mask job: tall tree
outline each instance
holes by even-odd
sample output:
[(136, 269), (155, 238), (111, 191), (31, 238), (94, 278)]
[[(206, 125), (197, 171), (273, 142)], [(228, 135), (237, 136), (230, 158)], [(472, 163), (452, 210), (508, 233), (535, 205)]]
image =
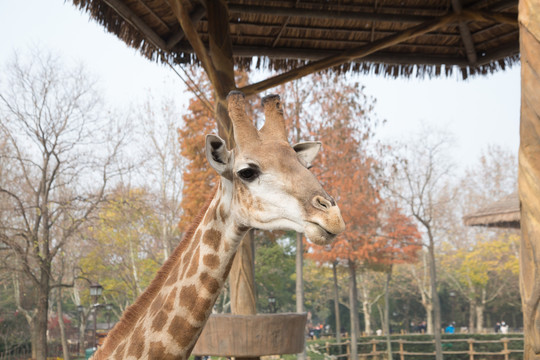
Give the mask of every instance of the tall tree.
[(413, 138), (399, 148), (404, 161), (397, 162), (393, 169), (393, 181), (390, 185), (391, 192), (401, 200), (409, 215), (413, 217), (420, 225), (426, 238), (429, 262), (429, 273), (431, 293), (431, 299), (433, 306), (433, 327), (436, 349), (436, 360), (442, 360), (442, 349), (440, 332), (441, 326), (440, 301), (437, 291), (437, 270), (435, 252), (436, 242), (443, 229), (442, 222), (447, 206), (455, 195), (448, 192), (451, 163), (447, 157), (449, 142), (449, 135), (425, 128)]
[(357, 354), (356, 344), (358, 335), (357, 269), (369, 255), (372, 248), (371, 240), (375, 237), (378, 226), (378, 212), (381, 206), (378, 183), (372, 181), (377, 163), (369, 153), (372, 138), (378, 122), (370, 113), (373, 105), (373, 100), (367, 97), (358, 83), (349, 83), (331, 74), (313, 76), (313, 83), (311, 111), (316, 125), (313, 131), (323, 142), (324, 150), (319, 161), (314, 165), (313, 170), (339, 204), (348, 228), (329, 248), (310, 245), (309, 256), (321, 263), (333, 263), (339, 260), (346, 265), (349, 272), (349, 290), (352, 346), (350, 355), (355, 358)]
[[(36, 304), (32, 308), (18, 307), (24, 313), (32, 329), (33, 358), (45, 360), (47, 353), (47, 318), (49, 307), (49, 294), (51, 289), (63, 285), (51, 275), (55, 258), (104, 199), (105, 186), (118, 171), (116, 159), (119, 154), (125, 129), (114, 128), (114, 123), (101, 111), (99, 97), (82, 68), (70, 68), (62, 64), (52, 55), (34, 52), (26, 63), (16, 56), (3, 72), (5, 83), (0, 95), (1, 137), (7, 139), (9, 151), (0, 153), (1, 161), (9, 163), (13, 181), (0, 180), (0, 200), (4, 205), (0, 210), (0, 241), (8, 246), (17, 255), (17, 265), (14, 269), (31, 281), (36, 293)], [(111, 142), (113, 136), (118, 136), (119, 141)], [(109, 121), (110, 127), (105, 123), (101, 119)]]
[(182, 173), (185, 161), (182, 157), (180, 151), (180, 145), (177, 139), (177, 128), (181, 127), (182, 120), (173, 100), (168, 97), (160, 101), (153, 99), (150, 95), (140, 112), (143, 131), (143, 139), (148, 145), (144, 147), (145, 153), (141, 154), (141, 158), (146, 158), (142, 171), (145, 182), (151, 188), (150, 192), (155, 195), (151, 198), (155, 204), (154, 208), (159, 220), (159, 232), (165, 260), (180, 241), (180, 232), (178, 226), (178, 220), (182, 214), (180, 205), (182, 193)]
[(119, 185), (109, 196), (108, 202), (100, 208), (97, 219), (90, 223), (85, 234), (87, 238), (84, 246), (88, 248), (85, 255), (81, 260), (80, 265), (84, 276), (94, 281), (99, 281), (104, 288), (104, 295), (109, 303), (114, 303), (122, 311), (133, 302), (144, 290), (150, 282), (164, 260), (160, 240), (160, 224), (158, 216), (154, 210), (152, 197), (145, 189), (127, 187)]

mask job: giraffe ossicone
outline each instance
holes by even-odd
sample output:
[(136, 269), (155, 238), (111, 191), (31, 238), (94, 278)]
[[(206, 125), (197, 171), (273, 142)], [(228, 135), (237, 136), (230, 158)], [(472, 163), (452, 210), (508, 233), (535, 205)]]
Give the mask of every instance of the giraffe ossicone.
[(321, 142), (304, 142), (291, 146), (288, 142), (279, 95), (266, 96), (262, 102), (266, 120), (259, 132), (245, 112), (245, 97), (241, 92), (232, 91), (227, 98), (230, 117), (233, 125), (235, 146), (229, 151), (224, 140), (215, 135), (207, 135), (205, 147), (206, 156), (211, 166), (217, 171), (221, 178), (214, 195), (202, 212), (199, 218), (160, 270), (148, 288), (124, 314), (122, 318), (108, 335), (103, 345), (98, 350), (92, 359), (187, 359), (197, 340), (228, 275), (238, 246), (246, 232), (251, 228), (270, 230), (293, 230), (305, 233), (309, 240), (318, 244), (327, 244), (346, 228), (336, 202), (324, 190), (309, 168), (321, 146)]

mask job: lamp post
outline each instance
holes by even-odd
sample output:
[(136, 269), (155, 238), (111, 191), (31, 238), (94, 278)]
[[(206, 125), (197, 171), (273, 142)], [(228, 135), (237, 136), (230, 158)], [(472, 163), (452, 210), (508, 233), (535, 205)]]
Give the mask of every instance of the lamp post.
[(103, 291), (103, 287), (98, 283), (92, 283), (90, 286), (90, 295), (93, 299), (93, 306), (94, 312), (93, 316), (94, 320), (93, 341), (93, 347), (97, 349), (97, 339), (96, 341), (97, 333), (97, 310), (99, 306), (98, 301), (99, 296), (101, 296)]

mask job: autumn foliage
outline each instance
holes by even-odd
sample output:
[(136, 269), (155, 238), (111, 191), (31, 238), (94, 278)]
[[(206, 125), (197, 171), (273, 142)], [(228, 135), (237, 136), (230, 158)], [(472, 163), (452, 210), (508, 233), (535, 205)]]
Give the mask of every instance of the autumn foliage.
[(420, 236), (414, 224), (396, 206), (387, 206), (381, 196), (382, 182), (378, 174), (379, 163), (373, 144), (374, 131), (378, 123), (370, 114), (373, 103), (362, 93), (362, 89), (358, 84), (340, 83), (339, 90), (324, 88), (324, 84), (333, 83), (332, 75), (320, 75), (317, 82), (322, 88), (315, 92), (311, 101), (322, 116), (316, 121), (318, 125), (315, 131), (323, 143), (323, 150), (313, 170), (325, 187), (338, 203), (347, 226), (346, 231), (338, 236), (333, 244), (323, 247), (307, 243), (307, 257), (322, 263), (333, 262), (337, 260), (350, 261), (366, 265), (375, 265), (414, 261), (419, 247)]

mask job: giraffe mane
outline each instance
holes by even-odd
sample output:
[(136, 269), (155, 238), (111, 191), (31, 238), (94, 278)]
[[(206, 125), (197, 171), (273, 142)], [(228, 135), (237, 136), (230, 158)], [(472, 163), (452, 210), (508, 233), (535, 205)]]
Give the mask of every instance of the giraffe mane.
[[(219, 181), (207, 199), (205, 204), (193, 221), (180, 242), (173, 252), (160, 268), (152, 281), (145, 291), (136, 299), (134, 303), (125, 310), (123, 315), (119, 321), (107, 336), (111, 338), (105, 345), (109, 345), (101, 351), (106, 354), (110, 351), (113, 352), (118, 341), (122, 340), (124, 334), (131, 330), (141, 311), (147, 309), (158, 294), (159, 290), (165, 282), (173, 266), (179, 261), (189, 242), (193, 238), (195, 231), (200, 224), (212, 201), (219, 187)], [(112, 347), (112, 350), (107, 349)]]

